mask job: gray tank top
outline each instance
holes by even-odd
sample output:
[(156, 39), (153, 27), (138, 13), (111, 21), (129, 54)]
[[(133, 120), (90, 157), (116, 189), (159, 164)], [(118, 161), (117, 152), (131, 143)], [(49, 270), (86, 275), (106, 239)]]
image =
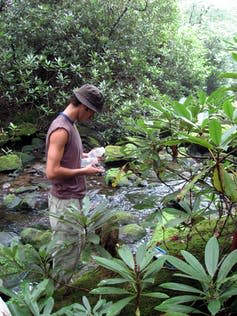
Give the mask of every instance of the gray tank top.
[[(64, 154), (61, 161), (61, 166), (66, 168), (75, 169), (81, 167), (81, 161), (83, 150), (81, 139), (78, 131), (75, 125), (70, 122), (65, 116), (59, 115), (51, 124), (48, 131), (46, 138), (46, 155), (49, 147), (50, 136), (55, 130), (63, 128), (68, 132), (68, 141), (65, 147)], [(71, 178), (59, 179), (52, 180), (52, 186), (50, 192), (52, 195), (60, 199), (70, 199), (72, 198), (81, 199), (85, 196), (86, 190), (86, 185), (85, 176), (79, 175)]]

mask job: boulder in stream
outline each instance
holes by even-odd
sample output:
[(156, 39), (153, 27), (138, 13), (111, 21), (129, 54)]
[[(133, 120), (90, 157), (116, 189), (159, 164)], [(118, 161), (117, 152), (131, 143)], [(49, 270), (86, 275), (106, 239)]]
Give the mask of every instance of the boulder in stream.
[(145, 229), (137, 224), (133, 223), (135, 224), (130, 224), (122, 226), (119, 231), (119, 239), (127, 243), (133, 243), (143, 238), (146, 234), (146, 233)]
[(3, 171), (7, 171), (19, 169), (22, 167), (22, 163), (21, 158), (14, 154), (9, 154), (0, 157), (0, 172)]

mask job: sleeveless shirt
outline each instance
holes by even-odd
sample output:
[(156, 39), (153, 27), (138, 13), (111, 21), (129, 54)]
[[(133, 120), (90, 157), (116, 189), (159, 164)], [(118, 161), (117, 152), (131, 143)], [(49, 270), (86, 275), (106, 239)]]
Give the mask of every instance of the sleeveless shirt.
[[(49, 147), (50, 135), (55, 131), (62, 128), (66, 130), (68, 134), (68, 140), (66, 144), (64, 149), (64, 153), (60, 165), (63, 167), (71, 169), (76, 169), (81, 167), (81, 161), (83, 150), (81, 139), (78, 131), (75, 125), (70, 122), (65, 116), (59, 115), (51, 124), (48, 131), (46, 138), (46, 155)], [(73, 177), (67, 178), (56, 179), (52, 180), (52, 186), (50, 192), (52, 195), (60, 199), (70, 199), (72, 198), (81, 199), (85, 196), (86, 192), (86, 185), (85, 176), (78, 175)]]

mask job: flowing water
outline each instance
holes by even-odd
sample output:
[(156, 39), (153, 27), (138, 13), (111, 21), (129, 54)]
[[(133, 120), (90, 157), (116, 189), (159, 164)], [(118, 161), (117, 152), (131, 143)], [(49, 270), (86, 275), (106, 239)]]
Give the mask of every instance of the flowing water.
[[(48, 212), (47, 207), (47, 196), (50, 185), (44, 175), (43, 164), (39, 163), (27, 168), (20, 172), (15, 172), (11, 174), (0, 174), (0, 181), (1, 192), (0, 201), (0, 231), (19, 233), (26, 227), (38, 227), (49, 228)], [(142, 225), (148, 216), (160, 209), (162, 198), (169, 193), (176, 190), (182, 185), (183, 181), (171, 179), (166, 184), (162, 183), (159, 180), (148, 182), (146, 186), (141, 187), (127, 186), (129, 187), (112, 188), (106, 185), (103, 176), (96, 177), (88, 177), (87, 182), (89, 196), (93, 207), (103, 202), (110, 209), (128, 212), (134, 217), (134, 223)], [(23, 196), (26, 192), (31, 191), (32, 198), (36, 202), (33, 211), (23, 207), (17, 211), (7, 209), (3, 204), (3, 197), (9, 194), (14, 193), (21, 188), (23, 192), (18, 195)], [(144, 242), (149, 240), (152, 233), (151, 229), (147, 226), (146, 231), (146, 236), (139, 242)]]

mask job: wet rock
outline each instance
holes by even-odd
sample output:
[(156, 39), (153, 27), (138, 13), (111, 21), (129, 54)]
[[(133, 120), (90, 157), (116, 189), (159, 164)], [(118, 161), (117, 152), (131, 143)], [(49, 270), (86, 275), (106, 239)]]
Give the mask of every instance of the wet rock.
[(143, 187), (147, 187), (148, 185), (148, 181), (144, 179), (139, 179), (141, 178), (137, 179), (136, 183), (134, 183), (138, 186)]
[(22, 199), (14, 194), (7, 194), (7, 195), (3, 197), (3, 204), (7, 209), (11, 210), (15, 210), (19, 209), (21, 205)]
[(129, 243), (133, 243), (141, 239), (142, 238), (146, 235), (146, 230), (137, 224), (127, 224), (129, 225), (122, 226), (119, 231), (119, 239), (125, 242)]
[(22, 164), (25, 165), (31, 162), (35, 159), (35, 156), (32, 155), (27, 153), (21, 152), (18, 154), (22, 161)]
[(132, 214), (125, 211), (120, 211), (116, 213), (114, 221), (120, 224), (120, 225), (131, 224), (129, 223), (134, 223), (135, 219), (135, 218)]
[(127, 161), (131, 159), (132, 158), (136, 158), (135, 155), (136, 146), (132, 144), (127, 144), (124, 146), (119, 146), (109, 145), (105, 147), (105, 163), (107, 163), (124, 160)]
[(0, 232), (0, 244), (4, 246), (10, 246), (11, 242), (14, 240), (18, 240), (19, 238), (19, 237), (16, 233), (12, 232)]
[(23, 230), (20, 235), (22, 242), (26, 244), (30, 244), (34, 246), (34, 247), (38, 249), (43, 245), (45, 245), (49, 243), (51, 239), (51, 236), (52, 234), (50, 230), (44, 230), (44, 231), (33, 228), (28, 227)]
[(24, 186), (14, 189), (14, 193), (18, 194), (21, 193), (30, 192), (34, 191), (38, 189), (38, 186)]
[(22, 168), (22, 163), (21, 158), (14, 154), (8, 154), (10, 155), (1, 156), (0, 159), (0, 172), (2, 171), (6, 171), (19, 169)]

